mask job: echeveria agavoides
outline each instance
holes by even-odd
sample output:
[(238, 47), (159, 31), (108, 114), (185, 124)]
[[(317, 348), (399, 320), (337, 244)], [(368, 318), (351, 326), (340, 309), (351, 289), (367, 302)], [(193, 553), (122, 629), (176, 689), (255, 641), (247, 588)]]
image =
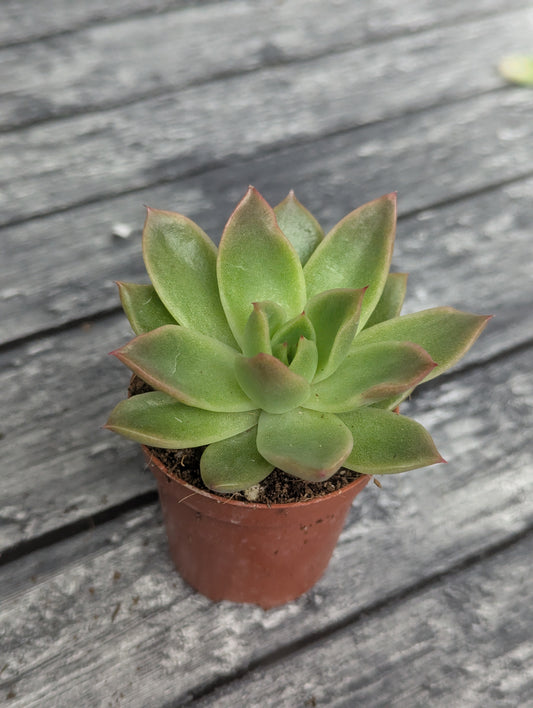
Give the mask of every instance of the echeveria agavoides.
[(316, 219), (298, 201), (292, 192), (274, 210), (251, 186), (227, 222), (218, 248), (195, 223), (177, 213), (149, 209), (143, 235), (143, 254), (151, 285), (119, 283), (121, 301), (136, 337), (113, 353), (155, 390), (118, 403), (105, 426), (121, 435), (151, 446), (171, 449), (206, 446), (199, 465), (205, 485), (221, 494), (243, 490), (263, 480), (277, 467), (301, 479), (317, 482), (326, 480), (342, 466), (367, 474), (390, 474), (443, 461), (429, 434), (419, 423), (391, 412), (418, 384), (448, 370), (469, 349), (489, 319), (443, 306), (400, 317), (406, 289), (407, 274), (389, 273), (396, 227), (396, 194), (388, 194), (352, 211), (325, 235)]

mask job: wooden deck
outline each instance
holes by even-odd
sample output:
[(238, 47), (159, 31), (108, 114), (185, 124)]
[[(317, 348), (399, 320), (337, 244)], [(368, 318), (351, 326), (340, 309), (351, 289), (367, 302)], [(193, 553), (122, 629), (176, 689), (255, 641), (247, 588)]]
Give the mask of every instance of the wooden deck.
[[(533, 2), (525, 0), (432, 1), (357, 0), (123, 0), (8, 0), (0, 5), (0, 135), (1, 314), (0, 705), (49, 708), (217, 706), (222, 707), (520, 707), (533, 705), (533, 374), (533, 91), (506, 85), (495, 69), (502, 55), (532, 50)], [(187, 213), (217, 240), (228, 216), (250, 182), (275, 204), (292, 188), (326, 227), (363, 202), (397, 189), (400, 213), (393, 269), (411, 272), (405, 311), (445, 304), (495, 317), (469, 356), (447, 376), (420, 389), (404, 410), (428, 427), (449, 464), (384, 479), (382, 491), (372, 484), (357, 498), (327, 574), (306, 597), (269, 613), (254, 607), (212, 603), (192, 591), (171, 568), (153, 480), (144, 468), (138, 447), (99, 428), (127, 385), (128, 371), (105, 354), (131, 337), (112, 280), (144, 280), (140, 243), (144, 204)], [(118, 224), (132, 229), (129, 239), (113, 236)]]

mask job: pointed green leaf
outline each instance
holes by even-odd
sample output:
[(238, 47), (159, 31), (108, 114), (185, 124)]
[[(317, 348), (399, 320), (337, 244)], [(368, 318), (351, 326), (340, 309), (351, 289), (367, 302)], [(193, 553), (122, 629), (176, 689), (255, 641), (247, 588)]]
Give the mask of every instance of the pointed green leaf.
[(177, 324), (176, 321), (164, 306), (152, 285), (147, 285), (121, 282), (117, 282), (121, 302), (125, 313), (135, 334), (142, 334), (167, 324)]
[(389, 341), (410, 341), (419, 345), (428, 352), (431, 357), (438, 365), (423, 380), (430, 380), (448, 369), (460, 359), (473, 344), (491, 317), (474, 315), (448, 307), (439, 307), (391, 319), (364, 330), (357, 335), (352, 346), (355, 348), (365, 344)]
[(302, 336), (299, 342), (294, 356), (289, 366), (290, 370), (298, 374), (310, 382), (312, 381), (317, 368), (318, 358), (318, 353), (316, 343)]
[(313, 215), (297, 200), (292, 189), (286, 198), (279, 204), (274, 209), (278, 224), (285, 235), (293, 245), (299, 257), (302, 264), (306, 263), (312, 253), (324, 237), (324, 233), (320, 225)]
[(384, 342), (355, 347), (338, 368), (330, 377), (312, 386), (310, 396), (304, 407), (313, 409), (341, 413), (388, 398), (410, 390), (428, 374), (436, 365), (426, 351), (419, 346), (409, 342)]
[(177, 449), (205, 445), (237, 434), (255, 425), (258, 417), (258, 411), (234, 413), (225, 413), (213, 412), (187, 406), (164, 393), (156, 391), (133, 396), (119, 403), (113, 410), (105, 427), (125, 437), (147, 445), (171, 449)]
[(304, 267), (308, 298), (324, 291), (339, 288), (353, 288), (357, 289), (368, 287), (362, 306), (359, 327), (362, 328), (370, 316), (380, 298), (386, 279), (390, 265), (395, 234), (396, 218), (396, 194), (388, 194), (357, 209), (349, 214), (334, 227), (316, 249)]
[(186, 217), (172, 212), (148, 209), (143, 235), (143, 251), (145, 263), (151, 281), (165, 307), (180, 324), (213, 337), (231, 346), (235, 346), (235, 342), (228, 325), (220, 300), (216, 275), (216, 264), (217, 248), (200, 227)]
[(271, 301), (253, 302), (253, 309), (246, 324), (243, 335), (243, 342), (242, 349), (245, 356), (254, 356), (259, 353), (272, 353), (271, 338), (274, 334), (285, 321), (286, 317), (282, 307)]
[(358, 409), (349, 413), (342, 413), (338, 416), (352, 432), (354, 442), (352, 451), (344, 463), (344, 467), (366, 474), (384, 474), (397, 473), (430, 465), (444, 461), (438, 452), (430, 435), (418, 422), (389, 411), (369, 407)]
[(256, 407), (243, 392), (237, 381), (234, 369), (236, 359), (240, 356), (235, 350), (210, 337), (177, 325), (167, 325), (137, 337), (113, 353), (144, 380), (155, 388), (168, 394), (190, 406), (196, 406), (207, 410), (232, 412), (251, 410)]
[(267, 317), (270, 334), (271, 338), (277, 331), (287, 320), (287, 316), (283, 308), (275, 302), (267, 300), (253, 303), (253, 306), (259, 308)]
[(282, 413), (298, 406), (305, 401), (309, 394), (309, 384), (303, 377), (292, 371), (284, 364), (273, 356), (266, 354), (259, 354), (252, 358), (240, 357), (235, 360), (235, 371), (237, 379), (243, 390), (256, 406), (272, 413)]
[(351, 433), (338, 417), (328, 413), (319, 413), (311, 410), (295, 409), (281, 415), (274, 415), (262, 412), (259, 419), (257, 439), (257, 447), (261, 455), (274, 465), (288, 473), (305, 480), (316, 482), (326, 480), (340, 468), (351, 451), (353, 442)]
[(404, 273), (389, 273), (380, 299), (365, 326), (366, 328), (400, 315), (406, 292), (408, 274)]
[(528, 86), (533, 86), (533, 55), (512, 55), (506, 57), (500, 62), (499, 67), (500, 74), (508, 81), (516, 84)]
[(286, 344), (289, 363), (295, 355), (301, 337), (314, 341), (316, 337), (312, 323), (304, 312), (282, 325), (276, 332), (272, 339), (272, 350), (275, 356), (279, 356), (281, 347)]
[(235, 436), (213, 443), (207, 447), (201, 457), (200, 466), (201, 474), (204, 484), (209, 488), (219, 493), (230, 493), (244, 490), (260, 482), (270, 474), (274, 467), (259, 454), (256, 443), (257, 427), (254, 427)]
[(297, 254), (278, 226), (273, 210), (254, 188), (250, 188), (231, 216), (224, 230), (220, 244), (217, 263), (217, 273), (221, 299), (228, 321), (237, 340), (242, 343), (244, 330), (254, 302), (265, 300), (273, 301), (285, 309), (289, 318), (301, 312), (305, 303), (305, 284), (301, 265)]
[(306, 313), (311, 321), (315, 330), (318, 354), (318, 363), (315, 381), (320, 381), (333, 373), (345, 357), (351, 345), (357, 330), (361, 306), (366, 288), (358, 289), (343, 288), (330, 290), (317, 294), (309, 300), (306, 306)]
[(253, 309), (246, 324), (243, 334), (243, 342), (242, 349), (245, 356), (252, 357), (259, 353), (263, 353), (272, 354), (270, 339), (270, 331), (268, 318), (264, 309), (260, 307), (259, 303), (253, 303)]

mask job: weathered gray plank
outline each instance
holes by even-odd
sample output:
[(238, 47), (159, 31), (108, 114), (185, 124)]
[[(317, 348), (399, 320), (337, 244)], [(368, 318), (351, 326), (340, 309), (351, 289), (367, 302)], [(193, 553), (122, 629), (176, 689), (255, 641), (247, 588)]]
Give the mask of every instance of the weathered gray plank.
[[(123, 20), (137, 14), (149, 15), (165, 13), (165, 17), (177, 9), (196, 5), (209, 6), (222, 0), (201, 1), (195, 0), (129, 0), (119, 3), (107, 3), (103, 0), (93, 0), (89, 3), (73, 3), (69, 0), (5, 0), (2, 4), (3, 20), (0, 26), (0, 45), (10, 45), (74, 31), (90, 26)], [(452, 0), (438, 8), (429, 0), (412, 0), (407, 8), (391, 0), (361, 0), (357, 3), (360, 15), (349, 14), (353, 10), (347, 0), (338, 0), (323, 13), (323, 23), (335, 21), (335, 13), (344, 13), (355, 37), (369, 40), (407, 32), (419, 31), (436, 25), (460, 21), (474, 16), (478, 18), (502, 12), (502, 7), (498, 0), (478, 0), (474, 9), (467, 5)], [(256, 0), (252, 3), (241, 0), (240, 4), (244, 12), (248, 11), (247, 5), (254, 5), (260, 13), (269, 10), (274, 14), (292, 13), (296, 1), (277, 3), (270, 0)], [(311, 0), (300, 8), (301, 14), (299, 21), (305, 23), (309, 13), (313, 13), (318, 0)], [(528, 0), (508, 0), (503, 11), (528, 7)], [(227, 5), (230, 0), (224, 0)]]
[[(200, 6), (162, 15), (145, 16), (109, 26), (101, 25), (49, 41), (14, 47), (0, 52), (0, 62), (4, 75), (0, 93), (3, 108), (0, 128), (18, 127), (54, 117), (119, 106), (158, 94), (174, 92), (188, 85), (220, 76), (249, 71), (267, 66), (311, 59), (332, 52), (337, 56), (328, 63), (331, 72), (349, 71), (354, 65), (371, 67), (370, 75), (378, 81), (390, 73), (391, 63), (397, 61), (397, 79), (415, 63), (425, 64), (421, 56), (430, 46), (433, 66), (449, 65), (449, 57), (460, 56), (461, 73), (448, 76), (458, 95), (503, 85), (493, 68), (498, 57), (507, 52), (527, 48), (533, 28), (533, 10), (522, 10), (487, 19), (474, 18), (458, 31), (456, 24), (425, 33), (420, 37), (410, 36), (394, 43), (390, 50), (380, 47), (354, 54), (345, 51), (358, 46), (368, 38), (368, 7), (345, 0), (338, 5), (325, 7), (319, 0), (292, 0), (273, 8), (272, 3), (224, 2), (207, 8)], [(412, 26), (417, 26), (417, 8), (401, 4), (406, 26), (410, 17)], [(453, 2), (456, 12), (461, 15), (465, 3)]]
[(401, 604), (396, 603), (374, 615), (367, 617), (320, 643), (265, 668), (258, 669), (224, 690), (217, 691), (193, 705), (229, 708), (238, 705), (284, 708), (308, 705), (337, 707), (360, 706), (378, 708), (424, 706), (448, 708), (452, 706), (480, 706), (506, 708), (530, 705), (533, 698), (533, 591), (527, 570), (533, 549), (533, 537), (530, 533), (526, 538), (505, 552), (479, 562), (469, 569), (445, 579), (430, 589), (414, 594)]
[(111, 3), (104, 0), (91, 0), (91, 2), (73, 2), (69, 0), (3, 0), (1, 8), (2, 14), (2, 21), (0, 25), (0, 46), (17, 44), (73, 31), (93, 24), (116, 21), (133, 15), (145, 13), (158, 13), (194, 4), (196, 0), (124, 0), (119, 3)]
[[(384, 53), (376, 44), (344, 55), (342, 63), (334, 56), (292, 66), (277, 67), (206, 84), (106, 112), (38, 125), (0, 136), (0, 173), (5, 175), (0, 196), (3, 224), (166, 181), (236, 159), (250, 158), (258, 152), (335, 133), (470, 94), (473, 87), (494, 86), (493, 68), (461, 61), (457, 49), (439, 51), (423, 34), (404, 44), (405, 54), (398, 56), (390, 45)], [(531, 138), (530, 99), (526, 91), (511, 90), (480, 97), (459, 105), (447, 106), (437, 113), (431, 111), (382, 126), (369, 149), (387, 149), (389, 160), (397, 159), (397, 149), (405, 149), (406, 132), (433, 152), (434, 163), (451, 157), (445, 144), (463, 147), (469, 142), (482, 180), (514, 176), (531, 169), (531, 158), (524, 145)], [(450, 184), (444, 179), (434, 180), (434, 190), (453, 190), (457, 178), (450, 176)], [(350, 137), (352, 155), (364, 156), (356, 146), (367, 137), (359, 132)], [(487, 151), (487, 143), (495, 142), (498, 149)], [(498, 151), (505, 142), (505, 156)]]
[(118, 391), (127, 385), (128, 375), (105, 353), (114, 348), (112, 340), (116, 343), (129, 337), (128, 328), (123, 322), (115, 320), (87, 328), (79, 327), (55, 337), (49, 337), (4, 357), (1, 376), (3, 383), (3, 410), (10, 412), (0, 423), (2, 438), (2, 508), (0, 512), (0, 549), (60, 527), (94, 512), (151, 489), (153, 485), (140, 460), (140, 451), (135, 447), (113, 439), (100, 429), (110, 409), (119, 398)]
[[(99, 706), (109, 701), (128, 706), (180, 705), (208, 683), (233, 674), (274, 651), (336, 623), (341, 623), (459, 562), (532, 527), (533, 505), (531, 470), (533, 451), (526, 443), (533, 421), (533, 383), (529, 374), (531, 351), (525, 351), (486, 367), (463, 373), (457, 381), (430, 388), (409, 404), (411, 414), (431, 428), (443, 454), (451, 460), (448, 465), (384, 479), (384, 491), (371, 486), (358, 498), (328, 572), (307, 598), (270, 612), (226, 603), (212, 604), (194, 593), (169, 569), (158, 513), (153, 521), (151, 509), (137, 512), (3, 567), (0, 577), (5, 596), (0, 613), (7, 653), (0, 688), (15, 693), (12, 706), (39, 706), (45, 700), (59, 708), (72, 705)], [(402, 640), (384, 614), (387, 631), (375, 642), (376, 661), (388, 645)], [(433, 608), (439, 603), (431, 593), (406, 603), (405, 618), (412, 606)], [(509, 608), (511, 590), (487, 590), (491, 603), (502, 593), (502, 609)], [(527, 660), (527, 654), (510, 646), (502, 661)], [(379, 681), (380, 662), (371, 670), (372, 654), (361, 661), (384, 691)], [(426, 617), (435, 631), (445, 631), (445, 622), (432, 614)], [(524, 636), (512, 614), (515, 633), (509, 632), (509, 643)], [(363, 644), (374, 628), (369, 619), (359, 635)], [(518, 582), (519, 575), (511, 570), (508, 578), (501, 568), (496, 577)], [(522, 553), (524, 578), (528, 578), (526, 547)], [(479, 585), (471, 603), (482, 596), (484, 586)], [(120, 471), (115, 484), (125, 485)], [(385, 668), (392, 671), (396, 666), (392, 660)], [(431, 676), (440, 677), (438, 664)], [(519, 683), (516, 669), (510, 675)]]

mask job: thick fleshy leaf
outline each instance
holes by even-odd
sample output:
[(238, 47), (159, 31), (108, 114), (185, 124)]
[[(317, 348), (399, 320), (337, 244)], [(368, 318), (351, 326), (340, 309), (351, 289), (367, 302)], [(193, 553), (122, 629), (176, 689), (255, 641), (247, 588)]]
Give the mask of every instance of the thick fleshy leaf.
[(213, 337), (231, 346), (235, 346), (235, 342), (228, 325), (219, 297), (216, 273), (216, 262), (217, 250), (214, 244), (198, 225), (189, 219), (177, 213), (152, 209), (148, 209), (143, 235), (143, 251), (145, 264), (152, 283), (162, 302), (178, 323)]
[(291, 370), (283, 363), (273, 356), (266, 354), (259, 354), (252, 358), (238, 357), (235, 362), (235, 371), (237, 379), (242, 389), (257, 407), (273, 413), (283, 413), (298, 406), (306, 400), (309, 395), (309, 384), (307, 380)]
[(298, 317), (293, 318), (280, 327), (272, 338), (272, 350), (275, 356), (281, 359), (285, 355), (280, 355), (280, 347), (286, 346), (289, 363), (295, 355), (301, 337), (314, 341), (316, 337), (312, 323), (305, 313), (301, 313)]
[(244, 328), (242, 349), (245, 356), (254, 356), (259, 353), (272, 353), (271, 338), (285, 321), (286, 317), (284, 310), (278, 305), (271, 301), (253, 302), (253, 309)]
[(399, 405), (411, 395), (413, 389), (411, 388), (401, 393), (391, 397), (383, 399), (371, 404), (372, 407), (374, 407), (385, 410), (392, 410), (396, 409)]
[(367, 344), (388, 341), (408, 341), (416, 343), (426, 350), (437, 365), (425, 378), (426, 381), (432, 379), (448, 369), (460, 359), (472, 345), (482, 331), (490, 317), (476, 315), (460, 311), (450, 307), (438, 307), (391, 319), (364, 330), (357, 335), (352, 346), (355, 348)]
[(533, 55), (510, 55), (501, 60), (499, 67), (500, 74), (508, 81), (520, 85), (529, 86), (533, 86)]
[(357, 330), (361, 306), (366, 288), (358, 289), (343, 288), (330, 290), (317, 294), (309, 300), (306, 306), (306, 313), (311, 321), (315, 330), (318, 354), (318, 363), (315, 381), (320, 381), (333, 373), (345, 357), (349, 350)]
[(306, 263), (312, 253), (325, 236), (321, 226), (315, 218), (296, 198), (292, 189), (286, 198), (279, 204), (274, 209), (278, 224), (283, 232), (292, 244), (297, 252), (302, 264)]
[(336, 415), (297, 408), (282, 415), (274, 415), (262, 412), (259, 418), (257, 440), (257, 447), (261, 455), (274, 465), (288, 473), (308, 481), (317, 482), (326, 480), (340, 468), (351, 451), (353, 442), (351, 432)]
[(288, 317), (293, 317), (303, 310), (305, 302), (305, 284), (301, 265), (296, 252), (277, 224), (273, 210), (254, 188), (250, 188), (231, 216), (224, 230), (218, 251), (217, 272), (221, 300), (229, 323), (237, 341), (242, 344), (245, 326), (252, 309), (252, 303), (264, 300), (274, 301), (286, 311)]
[(384, 342), (375, 344), (364, 345), (353, 349), (334, 373), (328, 378), (312, 386), (310, 396), (304, 407), (320, 411), (343, 412), (400, 394), (410, 390), (428, 374), (436, 365), (427, 352), (418, 345), (408, 342)]
[(276, 347), (275, 356), (283, 363), (287, 366), (289, 366), (288, 347), (287, 343), (286, 342)]
[(242, 349), (245, 356), (252, 357), (259, 353), (264, 353), (271, 354), (272, 350), (270, 340), (270, 332), (268, 316), (264, 309), (257, 303), (253, 303), (253, 309), (246, 324), (243, 334), (243, 340)]
[(104, 427), (142, 444), (172, 449), (201, 446), (235, 435), (255, 425), (258, 417), (258, 411), (231, 413), (213, 412), (187, 406), (164, 393), (156, 391), (133, 396), (119, 403), (112, 412)]
[(345, 423), (352, 433), (354, 442), (352, 451), (345, 461), (343, 466), (361, 473), (370, 474), (386, 474), (397, 473), (430, 465), (440, 462), (444, 462), (428, 432), (416, 421), (389, 411), (366, 407), (347, 413), (341, 413), (338, 417)]
[(365, 326), (366, 328), (400, 315), (406, 292), (408, 273), (389, 273), (382, 293), (380, 299)]
[(380, 298), (389, 270), (395, 236), (396, 216), (396, 195), (392, 193), (364, 205), (349, 214), (334, 227), (316, 249), (304, 267), (308, 298), (324, 291), (339, 288), (368, 288), (361, 309), (359, 328), (362, 328), (370, 316)]
[(294, 356), (289, 366), (290, 370), (300, 375), (310, 382), (312, 381), (316, 371), (318, 360), (318, 354), (317, 347), (315, 342), (302, 336), (299, 342)]
[(270, 334), (271, 338), (277, 331), (287, 320), (287, 316), (284, 309), (279, 305), (272, 301), (261, 301), (259, 302), (253, 303), (253, 307), (261, 310), (267, 317)]
[(164, 306), (152, 285), (136, 284), (117, 281), (120, 298), (125, 313), (135, 334), (143, 334), (166, 324), (177, 324), (175, 319)]
[(244, 490), (260, 482), (268, 476), (274, 468), (272, 464), (266, 461), (258, 452), (256, 443), (257, 427), (254, 427), (235, 436), (213, 443), (206, 448), (200, 460), (200, 470), (204, 484), (209, 488), (219, 493), (230, 493)]
[(190, 329), (175, 325), (167, 325), (137, 337), (113, 353), (144, 380), (155, 388), (168, 394), (188, 405), (195, 406), (208, 410), (233, 412), (251, 410), (256, 407), (244, 393), (238, 383), (234, 368), (236, 359), (240, 356), (236, 351), (219, 341)]

